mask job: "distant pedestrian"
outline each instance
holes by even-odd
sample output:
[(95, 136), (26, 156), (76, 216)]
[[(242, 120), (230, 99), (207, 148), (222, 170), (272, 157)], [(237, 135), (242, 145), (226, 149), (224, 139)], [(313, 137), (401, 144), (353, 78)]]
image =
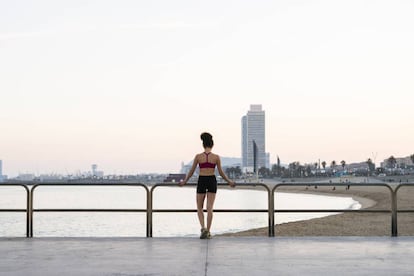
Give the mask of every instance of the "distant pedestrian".
[[(194, 159), (193, 164), (189, 172), (183, 181), (178, 185), (182, 186), (186, 184), (196, 170), (197, 165), (199, 165), (199, 176), (197, 186), (197, 194), (196, 198), (197, 202), (197, 213), (201, 228), (200, 239), (207, 239), (211, 238), (210, 232), (213, 216), (213, 207), (217, 190), (217, 182), (215, 174), (215, 169), (216, 165), (220, 176), (232, 187), (236, 186), (234, 182), (228, 178), (222, 169), (220, 157), (216, 154), (212, 153), (212, 149), (214, 144), (211, 134), (205, 132), (201, 134), (201, 139), (203, 143), (204, 152), (197, 154)], [(204, 214), (203, 210), (204, 202), (207, 196), (207, 227), (205, 227)]]

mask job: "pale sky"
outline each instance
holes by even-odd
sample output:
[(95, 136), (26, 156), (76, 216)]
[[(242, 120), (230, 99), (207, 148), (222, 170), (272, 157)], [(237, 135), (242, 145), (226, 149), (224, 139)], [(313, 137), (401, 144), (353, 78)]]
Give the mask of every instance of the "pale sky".
[(414, 154), (414, 126), (414, 2), (392, 0), (352, 1), (312, 0), (294, 1), (53, 1), (0, 1), (0, 158), (3, 162), (3, 173), (12, 176), (22, 173), (71, 173), (90, 170), (90, 165), (94, 163), (107, 174), (118, 173), (179, 172), (181, 161), (189, 162), (202, 148), (199, 136), (202, 131), (212, 132), (215, 142), (214, 151), (222, 156), (241, 157), (241, 118), (252, 104), (261, 104), (266, 113), (266, 151), (270, 152), (272, 164), (278, 155), (283, 163), (344, 160), (348, 163), (363, 161), (376, 156), (376, 164), (391, 155), (398, 157)]

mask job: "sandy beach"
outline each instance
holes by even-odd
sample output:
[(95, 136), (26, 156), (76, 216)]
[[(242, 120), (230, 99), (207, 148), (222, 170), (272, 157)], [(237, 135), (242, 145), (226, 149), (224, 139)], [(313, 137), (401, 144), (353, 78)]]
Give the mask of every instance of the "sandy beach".
[[(275, 225), (275, 236), (391, 236), (391, 213), (342, 213), (330, 216), (303, 221), (293, 222)], [(276, 191), (281, 191), (300, 193), (311, 193), (323, 195), (351, 197), (360, 203), (363, 209), (384, 210), (391, 210), (391, 200), (390, 191), (385, 187), (351, 186), (349, 190), (342, 186), (337, 186), (334, 191), (332, 186), (326, 187), (318, 186), (316, 189), (314, 183), (309, 183), (310, 187), (284, 187)], [(414, 213), (398, 213), (398, 235), (402, 236), (407, 235), (414, 235)], [(320, 181), (317, 183), (327, 183), (332, 182), (332, 184), (348, 181), (354, 183), (359, 183), (363, 184), (372, 183), (382, 183), (389, 184), (393, 189), (400, 183), (398, 179), (393, 179), (389, 182), (371, 178), (358, 178), (354, 178), (344, 179), (336, 178)], [(402, 187), (398, 193), (398, 209), (414, 209), (414, 187)], [(268, 232), (268, 227), (235, 233), (223, 234), (223, 236), (267, 236)], [(409, 178), (405, 177), (401, 183), (414, 183), (414, 178)], [(274, 183), (264, 182), (271, 186), (275, 185)], [(299, 180), (295, 182), (305, 182)]]

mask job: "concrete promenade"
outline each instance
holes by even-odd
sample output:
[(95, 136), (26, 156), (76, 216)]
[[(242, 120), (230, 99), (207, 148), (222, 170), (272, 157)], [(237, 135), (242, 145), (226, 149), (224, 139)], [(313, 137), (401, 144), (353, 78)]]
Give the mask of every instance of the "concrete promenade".
[(274, 238), (262, 237), (216, 237), (211, 240), (201, 240), (197, 238), (31, 238), (0, 238), (0, 275), (114, 275), (121, 276), (144, 275), (414, 275), (414, 237), (278, 237)]

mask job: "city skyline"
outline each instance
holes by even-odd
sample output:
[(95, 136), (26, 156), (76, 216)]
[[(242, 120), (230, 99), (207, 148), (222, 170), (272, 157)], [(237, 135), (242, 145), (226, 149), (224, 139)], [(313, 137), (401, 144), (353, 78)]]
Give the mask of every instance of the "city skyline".
[[(241, 153), (243, 170), (251, 172), (254, 172), (255, 168), (257, 169), (261, 167), (268, 167), (266, 163), (266, 142), (265, 135), (266, 131), (265, 116), (265, 112), (262, 108), (262, 104), (251, 104), (247, 114), (242, 117), (242, 127), (241, 125), (242, 133), (241, 137), (242, 139), (242, 149)], [(257, 151), (256, 164), (255, 164), (254, 156), (255, 146)]]
[(272, 164), (278, 155), (284, 164), (296, 161), (310, 163), (320, 160), (345, 160), (349, 163), (372, 159), (377, 163), (391, 156), (407, 156), (413, 153), (414, 84), (412, 80), (414, 59), (414, 3), (406, 1), (300, 1), (252, 2), (211, 1), (204, 3), (189, 1), (122, 2), (104, 1), (83, 3), (74, 1), (36, 1), (0, 2), (0, 158), (3, 162), (3, 174), (13, 177), (20, 172), (66, 173), (89, 167), (96, 162), (107, 174), (120, 173), (179, 172), (181, 161), (191, 161), (195, 154), (202, 151), (199, 135), (204, 131), (212, 133), (215, 143), (214, 151), (222, 156), (241, 157), (240, 118), (251, 104), (262, 103), (266, 111), (266, 151), (270, 153)]

